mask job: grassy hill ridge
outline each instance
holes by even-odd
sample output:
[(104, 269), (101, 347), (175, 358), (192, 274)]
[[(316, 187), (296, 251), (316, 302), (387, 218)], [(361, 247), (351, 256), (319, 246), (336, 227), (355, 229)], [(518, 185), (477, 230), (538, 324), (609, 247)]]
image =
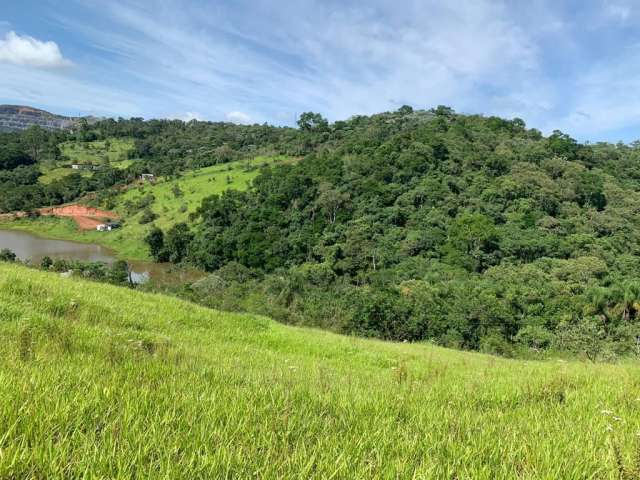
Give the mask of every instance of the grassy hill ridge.
[(263, 317), (216, 312), (171, 298), (72, 279), (63, 279), (15, 265), (0, 264), (0, 432), (0, 478), (475, 478), (631, 478), (638, 473), (636, 453), (639, 415), (637, 364), (599, 364), (513, 361), (417, 344), (388, 343), (344, 337), (320, 331), (286, 327)]

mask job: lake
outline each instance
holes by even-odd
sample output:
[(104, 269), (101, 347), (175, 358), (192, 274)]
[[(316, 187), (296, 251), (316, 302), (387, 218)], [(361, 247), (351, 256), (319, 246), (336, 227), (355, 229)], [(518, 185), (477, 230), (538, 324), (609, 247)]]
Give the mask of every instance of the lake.
[[(12, 230), (0, 230), (0, 249), (7, 248), (14, 252), (20, 260), (29, 262), (35, 265), (39, 264), (45, 256), (55, 259), (76, 260), (87, 262), (103, 262), (110, 265), (117, 260), (117, 255), (110, 249), (99, 245), (63, 240), (46, 239), (28, 232)], [(151, 279), (160, 284), (192, 282), (206, 275), (201, 271), (179, 268), (174, 265), (139, 261), (128, 261), (131, 271), (131, 278), (136, 283), (143, 283)]]

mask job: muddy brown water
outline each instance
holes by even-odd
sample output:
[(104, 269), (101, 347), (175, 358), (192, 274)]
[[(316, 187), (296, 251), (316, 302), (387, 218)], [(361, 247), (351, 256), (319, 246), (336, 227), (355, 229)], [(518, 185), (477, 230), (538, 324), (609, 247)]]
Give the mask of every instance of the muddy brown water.
[[(40, 237), (28, 232), (11, 230), (0, 230), (0, 249), (7, 248), (14, 252), (20, 260), (29, 262), (35, 265), (39, 264), (45, 256), (55, 259), (76, 260), (87, 262), (103, 262), (110, 265), (117, 260), (116, 254), (108, 248), (99, 245), (63, 240), (48, 239)], [(205, 274), (196, 270), (185, 270), (170, 264), (163, 264), (139, 261), (128, 261), (131, 271), (131, 278), (136, 283), (144, 283), (151, 279), (160, 284), (171, 284), (189, 282), (202, 278)]]

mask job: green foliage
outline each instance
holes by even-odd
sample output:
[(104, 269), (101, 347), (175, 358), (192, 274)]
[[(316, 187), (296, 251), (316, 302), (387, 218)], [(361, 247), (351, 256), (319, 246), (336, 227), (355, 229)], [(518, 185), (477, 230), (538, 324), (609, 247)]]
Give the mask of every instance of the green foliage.
[(169, 260), (165, 255), (164, 234), (162, 230), (157, 227), (153, 227), (150, 231), (146, 237), (145, 236), (145, 241), (149, 248), (151, 255), (155, 261), (159, 262), (163, 262)]
[(48, 270), (52, 267), (53, 263), (53, 260), (48, 256), (44, 256), (41, 261), (40, 266), (40, 268), (44, 270)]
[(0, 250), (0, 262), (13, 262), (15, 261), (17, 257), (15, 253), (8, 249), (4, 248)]
[[(227, 282), (220, 295), (236, 296), (230, 308), (256, 310), (287, 322), (314, 323), (343, 332), (401, 340), (426, 340), (507, 355), (541, 355), (558, 350), (602, 358), (635, 353), (628, 329), (637, 315), (631, 299), (635, 288), (626, 287), (636, 276), (640, 222), (633, 212), (640, 207), (640, 177), (634, 171), (638, 146), (582, 145), (559, 131), (547, 138), (526, 128), (523, 121), (460, 115), (443, 106), (428, 112), (407, 109), (326, 125), (314, 114), (304, 114), (299, 129), (312, 150), (300, 163), (263, 170), (246, 193), (227, 191), (204, 200), (194, 216), (193, 241), (177, 257), (214, 272), (229, 262), (237, 262), (259, 273), (251, 288)], [(570, 345), (562, 335), (577, 338), (594, 314), (607, 319), (595, 337), (599, 350), (578, 339)], [(313, 271), (318, 265), (330, 272), (330, 281), (319, 287), (299, 272)], [(596, 287), (608, 291), (603, 308), (589, 292)]]
[[(640, 145), (581, 144), (559, 130), (546, 137), (519, 119), (460, 115), (444, 105), (428, 111), (404, 107), (392, 112), (329, 123), (319, 114), (304, 112), (296, 129), (203, 122), (110, 120), (82, 126), (75, 134), (35, 132), (0, 137), (0, 147), (21, 152), (38, 163), (0, 171), (0, 182), (7, 187), (0, 198), (0, 211), (31, 210), (43, 205), (61, 203), (92, 193), (93, 203), (110, 207), (128, 220), (119, 231), (98, 237), (94, 232), (79, 233), (48, 220), (19, 220), (14, 227), (39, 229), (84, 241), (97, 240), (127, 255), (189, 264), (214, 273), (219, 298), (213, 299), (185, 289), (184, 295), (204, 304), (265, 313), (285, 322), (322, 326), (337, 331), (400, 340), (427, 341), (508, 355), (546, 356), (559, 350), (605, 359), (636, 353), (635, 326), (638, 308), (635, 280), (640, 267), (640, 193)], [(56, 147), (67, 156), (102, 159), (104, 166), (89, 175), (73, 173), (43, 185), (37, 173), (50, 163), (60, 168)], [(593, 319), (598, 319), (597, 349), (577, 340)], [(222, 275), (227, 265), (241, 265), (252, 273), (239, 280)], [(156, 183), (137, 183), (141, 173), (155, 173)], [(116, 169), (114, 153), (124, 157)]]
[(21, 149), (20, 145), (16, 143), (3, 143), (0, 146), (0, 170), (11, 170), (21, 166), (31, 165), (31, 164), (35, 163), (34, 159), (28, 155), (25, 151)]
[(306, 112), (301, 114), (299, 119), (297, 120), (297, 124), (301, 130), (309, 132), (316, 131), (324, 130), (328, 129), (328, 122), (321, 114), (312, 112)]
[(170, 262), (179, 263), (184, 259), (185, 259), (188, 253), (188, 249), (193, 237), (186, 223), (179, 223), (169, 229), (164, 239), (164, 247), (167, 252), (166, 256)]
[(142, 213), (139, 220), (139, 223), (143, 225), (146, 224), (153, 222), (158, 216), (158, 215), (154, 213), (151, 209), (147, 208), (142, 212)]
[(116, 260), (110, 267), (106, 275), (106, 280), (111, 283), (118, 285), (123, 285), (129, 283), (129, 268), (127, 262), (123, 260)]

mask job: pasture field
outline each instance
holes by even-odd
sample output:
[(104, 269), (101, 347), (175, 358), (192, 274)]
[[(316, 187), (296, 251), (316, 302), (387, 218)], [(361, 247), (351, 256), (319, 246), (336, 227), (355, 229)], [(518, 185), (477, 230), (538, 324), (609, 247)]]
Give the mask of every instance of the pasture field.
[(133, 141), (129, 139), (112, 138), (107, 141), (81, 142), (67, 142), (60, 144), (60, 149), (63, 159), (54, 164), (43, 165), (41, 168), (43, 174), (39, 179), (40, 183), (48, 184), (56, 180), (75, 172), (87, 176), (93, 174), (89, 171), (81, 171), (70, 169), (70, 164), (88, 164), (101, 165), (108, 164), (115, 168), (127, 168), (133, 161), (128, 158), (128, 152), (133, 149)]
[(397, 344), (346, 337), (315, 330), (284, 326), (264, 317), (217, 312), (174, 299), (27, 269), (19, 265), (0, 264), (0, 471), (0, 478), (256, 478), (577, 479), (632, 479), (639, 475), (640, 375), (637, 363), (603, 364), (557, 361), (540, 362), (507, 360), (481, 354), (452, 351), (424, 344)]
[(127, 225), (121, 232), (140, 238), (140, 230), (146, 233), (147, 228), (139, 223), (142, 211), (136, 212), (133, 216), (129, 214), (128, 204), (134, 205), (139, 203), (144, 197), (151, 195), (153, 199), (148, 206), (158, 217), (154, 224), (164, 229), (188, 219), (190, 213), (194, 212), (200, 205), (203, 199), (210, 195), (219, 194), (229, 189), (246, 190), (249, 186), (251, 181), (259, 174), (259, 167), (294, 161), (288, 157), (277, 156), (273, 157), (257, 157), (253, 159), (233, 162), (185, 172), (180, 178), (166, 179), (160, 178), (157, 183), (141, 183), (136, 187), (131, 188), (117, 196), (114, 200), (114, 210), (127, 220)]
[[(153, 224), (165, 230), (180, 222), (188, 221), (189, 215), (199, 207), (203, 199), (210, 195), (219, 194), (228, 189), (243, 190), (249, 188), (251, 180), (258, 175), (260, 166), (272, 165), (293, 160), (286, 157), (257, 157), (253, 159), (223, 164), (186, 172), (180, 178), (168, 179), (161, 178), (155, 183), (142, 183), (118, 194), (114, 199), (112, 210), (119, 214), (124, 221), (122, 228), (109, 233), (88, 232), (88, 238), (113, 249), (124, 258), (149, 260), (148, 251), (144, 239)], [(152, 211), (157, 218), (151, 223), (140, 223), (146, 209)], [(150, 199), (148, 207), (137, 209), (136, 207), (145, 197)]]

